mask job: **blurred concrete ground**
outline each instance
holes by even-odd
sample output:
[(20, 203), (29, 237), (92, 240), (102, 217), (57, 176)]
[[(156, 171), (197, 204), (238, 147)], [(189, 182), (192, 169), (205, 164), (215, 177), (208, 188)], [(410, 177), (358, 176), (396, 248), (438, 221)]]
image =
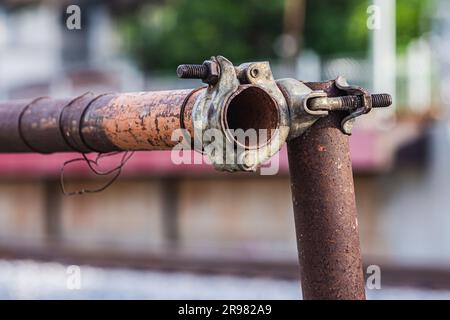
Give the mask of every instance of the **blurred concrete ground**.
[[(278, 280), (267, 278), (252, 278), (225, 276), (199, 275), (184, 273), (167, 273), (121, 269), (109, 269), (81, 266), (81, 290), (71, 290), (67, 289), (68, 274), (66, 265), (55, 263), (39, 263), (32, 261), (8, 261), (0, 260), (0, 299), (239, 299), (297, 299), (302, 298), (298, 281), (284, 280)], [(450, 299), (450, 290), (428, 290), (405, 287), (383, 287), (379, 290), (367, 290), (368, 299)]]

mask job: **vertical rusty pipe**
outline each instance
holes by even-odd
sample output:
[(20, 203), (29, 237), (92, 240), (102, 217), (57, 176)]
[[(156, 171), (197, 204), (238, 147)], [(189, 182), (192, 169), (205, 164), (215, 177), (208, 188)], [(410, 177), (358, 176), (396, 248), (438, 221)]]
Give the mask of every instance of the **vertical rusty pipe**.
[[(343, 115), (338, 113), (334, 113), (326, 117), (320, 119), (303, 135), (288, 142), (288, 152), (296, 231), (299, 256), (302, 290), (304, 299), (365, 299), (365, 292), (354, 189), (348, 138), (339, 128)], [(332, 84), (328, 83), (328, 89), (332, 89)]]

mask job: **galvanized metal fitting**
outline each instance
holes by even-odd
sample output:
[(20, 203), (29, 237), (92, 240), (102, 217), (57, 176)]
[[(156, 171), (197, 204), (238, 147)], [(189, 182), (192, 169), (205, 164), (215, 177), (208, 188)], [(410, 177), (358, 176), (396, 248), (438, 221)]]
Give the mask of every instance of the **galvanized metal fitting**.
[[(210, 85), (197, 99), (192, 112), (194, 131), (194, 145), (197, 151), (205, 153), (216, 169), (224, 171), (254, 171), (276, 153), (286, 141), (289, 131), (290, 121), (287, 103), (282, 93), (275, 82), (268, 62), (257, 62), (247, 63), (236, 67), (228, 60), (221, 56), (211, 57), (211, 61), (219, 66), (220, 70), (217, 82)], [(261, 142), (258, 138), (257, 144), (247, 144), (237, 140), (233, 133), (233, 129), (265, 129), (269, 131), (266, 141)], [(216, 133), (223, 134), (221, 149), (217, 150), (218, 140)]]
[[(176, 71), (180, 78), (199, 78), (209, 85), (197, 98), (192, 111), (192, 117), (194, 132), (194, 146), (196, 150), (205, 154), (216, 169), (227, 171), (254, 171), (276, 153), (286, 141), (300, 136), (319, 119), (334, 111), (344, 111), (349, 113), (341, 122), (341, 129), (346, 134), (351, 134), (352, 126), (356, 117), (369, 112), (372, 108), (389, 106), (392, 101), (388, 94), (371, 95), (361, 87), (349, 85), (343, 76), (332, 82), (339, 90), (350, 95), (342, 97), (328, 97), (326, 91), (314, 90), (304, 82), (293, 79), (282, 79), (275, 82), (268, 62), (251, 62), (235, 66), (223, 56), (215, 56), (200, 65), (180, 65)], [(258, 141), (254, 144), (238, 140), (234, 134), (235, 129), (247, 132), (248, 129), (258, 130), (263, 129), (268, 130), (263, 141), (258, 134)]]
[(333, 83), (340, 90), (350, 95), (345, 96), (333, 97), (328, 97), (326, 93), (322, 91), (314, 91), (303, 82), (292, 79), (283, 79), (276, 81), (283, 92), (288, 103), (291, 119), (291, 130), (289, 135), (289, 139), (295, 138), (304, 133), (307, 128), (317, 121), (320, 117), (327, 116), (329, 112), (339, 111), (348, 112), (341, 123), (341, 129), (346, 135), (351, 135), (353, 124), (356, 118), (371, 111), (372, 108), (378, 108), (389, 107), (392, 103), (392, 97), (388, 94), (376, 94), (372, 95), (366, 90), (358, 86), (349, 85), (346, 79), (342, 77), (338, 77)]
[(320, 118), (328, 115), (328, 111), (324, 110), (313, 110), (309, 108), (309, 101), (314, 98), (325, 97), (327, 96), (325, 92), (321, 91), (314, 91), (302, 82), (294, 79), (279, 79), (277, 84), (283, 93), (287, 102), (290, 114), (290, 130), (288, 140), (295, 138), (301, 135)]

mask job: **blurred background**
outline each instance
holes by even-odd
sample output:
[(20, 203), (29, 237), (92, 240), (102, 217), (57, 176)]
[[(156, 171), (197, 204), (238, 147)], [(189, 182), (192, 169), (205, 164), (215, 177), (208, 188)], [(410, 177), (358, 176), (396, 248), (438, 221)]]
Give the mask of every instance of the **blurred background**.
[[(368, 290), (369, 298), (450, 298), (450, 54), (450, 0), (319, 0), (253, 0), (245, 1), (157, 0), (63, 1), (2, 0), (0, 4), (0, 100), (6, 100), (44, 96), (74, 96), (89, 91), (98, 93), (199, 87), (200, 82), (176, 79), (175, 68), (180, 63), (200, 63), (211, 56), (221, 54), (237, 64), (250, 61), (270, 60), (276, 78), (289, 77), (310, 81), (333, 79), (339, 75), (374, 92), (388, 92), (394, 96), (394, 108), (359, 119), (351, 140), (351, 146), (364, 265), (381, 266), (381, 290)], [(298, 279), (298, 266), (286, 151), (280, 151), (280, 172), (274, 176), (217, 173), (205, 165), (173, 165), (167, 152), (137, 152), (128, 163), (118, 181), (101, 193), (71, 197), (63, 196), (60, 190), (60, 171), (64, 161), (76, 158), (76, 154), (36, 155), (0, 154), (0, 298), (297, 298), (301, 296)], [(74, 190), (100, 185), (103, 181), (77, 166), (68, 171), (67, 187)], [(82, 265), (82, 289), (74, 291), (66, 290), (65, 265)], [(66, 8), (72, 4), (81, 7), (81, 30), (68, 30)]]

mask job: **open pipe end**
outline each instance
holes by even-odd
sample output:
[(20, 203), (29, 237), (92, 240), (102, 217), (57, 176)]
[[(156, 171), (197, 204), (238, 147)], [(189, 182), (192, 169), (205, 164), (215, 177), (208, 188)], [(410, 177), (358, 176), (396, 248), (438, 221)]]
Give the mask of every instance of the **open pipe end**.
[[(276, 103), (266, 91), (260, 87), (254, 86), (244, 85), (232, 96), (224, 110), (223, 121), (226, 130), (230, 136), (237, 144), (250, 148), (258, 148), (268, 144), (270, 141), (274, 130), (279, 129), (279, 124), (280, 114)], [(245, 134), (244, 140), (235, 134), (240, 128)], [(267, 131), (267, 139), (261, 139), (264, 135), (262, 130)]]

